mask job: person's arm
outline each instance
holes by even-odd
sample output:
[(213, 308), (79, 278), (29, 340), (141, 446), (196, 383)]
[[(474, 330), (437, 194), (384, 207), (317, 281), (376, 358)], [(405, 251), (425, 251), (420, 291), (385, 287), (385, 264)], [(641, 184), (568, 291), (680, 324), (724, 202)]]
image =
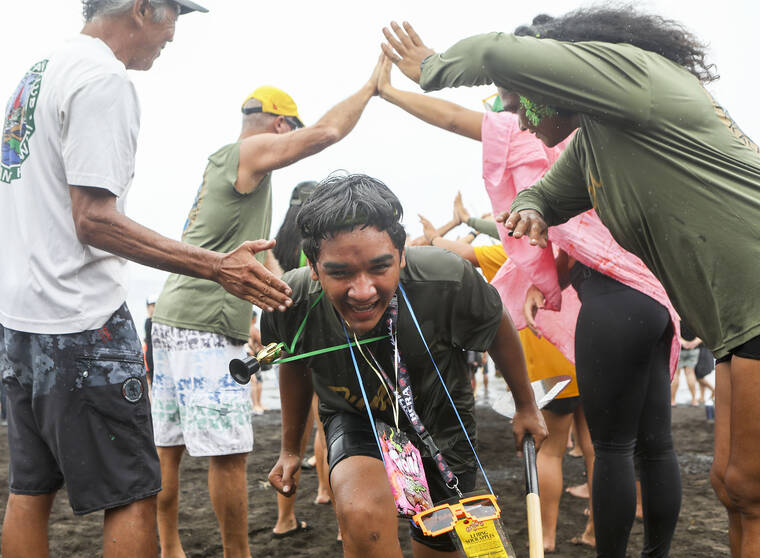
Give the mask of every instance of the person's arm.
[(585, 114), (642, 123), (649, 119), (651, 111), (651, 88), (645, 52), (626, 45), (615, 45), (599, 42), (571, 43), (495, 32), (473, 36), (460, 41), (440, 55), (426, 47), (412, 27), (405, 23), (404, 28), (393, 27), (395, 36), (390, 45), (383, 49), (395, 64), (426, 91), (438, 90), (449, 87), (484, 85), (493, 83), (507, 90), (526, 96), (535, 102)]
[(502, 374), (514, 397), (516, 411), (513, 421), (513, 430), (518, 453), (521, 453), (523, 437), (528, 433), (532, 434), (538, 449), (548, 433), (543, 419), (536, 404), (530, 382), (521, 343), (515, 327), (507, 313), (503, 311), (496, 335), (488, 351), (497, 368)]
[(224, 254), (211, 251), (167, 238), (133, 221), (118, 211), (116, 205), (116, 196), (107, 190), (99, 188), (70, 186), (73, 218), (77, 236), (80, 242), (117, 255), (144, 265), (171, 272), (215, 281), (232, 294), (270, 312), (276, 308), (283, 312), (291, 303), (289, 286), (270, 273), (253, 256), (258, 252), (274, 247), (274, 241), (259, 240), (246, 242), (232, 252)]
[[(536, 285), (531, 285), (526, 293), (523, 309), (524, 316), (528, 327), (537, 337), (541, 338), (535, 319), (538, 310), (544, 308), (545, 304), (545, 297), (542, 291)], [(560, 289), (566, 288), (570, 283), (570, 270), (577, 261), (568, 255), (565, 251), (560, 250), (555, 262)]]
[(430, 221), (423, 216), (419, 215), (420, 221), (423, 225), (424, 234), (429, 244), (450, 251), (473, 264), (476, 268), (480, 265), (476, 257), (473, 247), (468, 243), (460, 241), (456, 241), (445, 239), (439, 234)]
[(485, 234), (497, 240), (500, 240), (497, 225), (495, 221), (491, 219), (486, 219), (474, 217), (470, 217), (465, 223), (480, 233)]
[[(440, 236), (444, 236), (454, 228), (460, 224), (460, 221), (455, 217), (437, 229), (434, 229), (435, 235)], [(412, 246), (422, 246), (430, 244), (430, 241), (424, 233), (420, 236), (408, 241), (407, 245)], [(424, 229), (424, 222), (423, 224), (423, 231)]]
[(318, 121), (313, 125), (282, 134), (267, 133), (255, 134), (244, 139), (240, 145), (240, 156), (238, 170), (238, 189), (242, 194), (254, 190), (266, 174), (270, 171), (284, 167), (321, 151), (344, 138), (355, 126), (368, 102), (377, 92), (377, 79), (382, 61), (378, 62), (369, 81), (354, 94), (333, 107)]
[(412, 115), (428, 123), (448, 131), (479, 141), (481, 140), (483, 113), (471, 110), (451, 102), (429, 96), (397, 89), (391, 85), (390, 76), (392, 65), (390, 59), (384, 56), (378, 81), (378, 93), (381, 98), (397, 106)]
[(282, 363), (279, 367), (279, 379), (282, 421), (282, 437), (280, 455), (278, 460), (269, 474), (268, 479), (271, 485), (282, 494), (289, 497), (295, 494), (297, 488), (294, 474), (299, 470), (301, 461), (301, 442), (308, 414), (311, 407), (313, 392), (313, 387), (310, 370), (301, 362)]

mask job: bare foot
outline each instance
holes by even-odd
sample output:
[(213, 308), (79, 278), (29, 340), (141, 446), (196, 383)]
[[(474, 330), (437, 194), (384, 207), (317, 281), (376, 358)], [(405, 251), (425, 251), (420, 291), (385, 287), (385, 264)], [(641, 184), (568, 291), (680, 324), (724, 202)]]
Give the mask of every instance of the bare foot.
[(595, 537), (585, 532), (579, 536), (574, 537), (569, 541), (575, 545), (581, 545), (590, 547), (595, 549)]
[(318, 494), (314, 501), (314, 504), (323, 505), (332, 503), (331, 502), (331, 500), (328, 494), (319, 494), (318, 492)]
[(589, 499), (589, 493), (588, 482), (583, 484), (574, 486), (567, 487), (565, 490), (567, 493), (578, 498)]

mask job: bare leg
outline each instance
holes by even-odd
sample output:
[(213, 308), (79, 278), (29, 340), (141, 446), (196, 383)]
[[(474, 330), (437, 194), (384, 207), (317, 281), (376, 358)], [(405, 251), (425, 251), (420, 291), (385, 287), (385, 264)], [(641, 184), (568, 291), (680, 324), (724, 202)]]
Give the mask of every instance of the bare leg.
[(8, 499), (2, 531), (2, 556), (6, 558), (22, 558), (30, 556), (45, 558), (49, 557), (48, 540), (48, 522), (51, 509), (56, 493), (30, 496), (10, 493)]
[(103, 558), (131, 558), (137, 556), (148, 558), (156, 558), (158, 554), (156, 523), (156, 495), (121, 507), (106, 510), (104, 515), (103, 534)]
[(696, 385), (697, 383), (694, 369), (686, 367), (684, 370), (684, 374), (686, 378), (689, 391), (691, 395), (691, 406), (697, 406)]
[(315, 465), (318, 478), (318, 484), (317, 495), (315, 501), (316, 504), (325, 504), (331, 502), (333, 498), (329, 482), (329, 469), (327, 461), (327, 452), (325, 435), (323, 425), (316, 410), (317, 408), (317, 397), (315, 393), (314, 400), (314, 414), (316, 425), (316, 433), (315, 437), (314, 450), (316, 462)]
[(261, 399), (263, 388), (263, 384), (254, 374), (251, 378), (251, 397), (254, 413), (259, 414), (263, 413), (266, 409), (262, 404)]
[[(587, 485), (589, 493), (589, 510), (592, 510), (592, 483), (594, 467), (594, 450), (582, 405), (575, 409), (574, 418), (574, 423), (576, 431), (576, 444), (580, 446), (583, 454), (587, 475)], [(576, 540), (584, 545), (595, 546), (596, 542), (593, 518), (593, 514), (589, 513), (585, 530)]]
[(157, 510), (158, 528), (162, 558), (185, 558), (178, 530), (179, 475), (180, 463), (186, 447), (185, 446), (157, 447), (161, 466), (162, 490), (157, 497)]
[(251, 558), (248, 539), (248, 500), (246, 476), (246, 465), (247, 453), (221, 456), (214, 456), (210, 457), (208, 480), (210, 497), (219, 524), (224, 552), (224, 558)]
[(700, 402), (704, 403), (706, 399), (705, 393), (708, 389), (710, 392), (710, 399), (714, 400), (715, 396), (715, 391), (713, 387), (706, 378), (699, 378), (698, 382), (700, 390)]
[(383, 463), (379, 459), (363, 456), (352, 456), (338, 463), (332, 470), (331, 477), (339, 523), (343, 537), (344, 557), (349, 558), (402, 558), (402, 553), (398, 538), (398, 525), (395, 506)]
[(756, 556), (760, 547), (760, 450), (756, 443), (760, 438), (760, 425), (757, 420), (757, 407), (760, 400), (760, 384), (757, 380), (760, 375), (760, 361), (733, 356), (730, 364), (731, 384), (730, 437), (730, 449), (728, 463), (724, 476), (725, 488), (731, 500), (739, 511), (741, 519), (741, 545), (739, 549), (739, 557), (744, 558)]
[(725, 487), (725, 474), (729, 461), (731, 434), (731, 409), (732, 387), (729, 363), (719, 363), (716, 367), (715, 415), (714, 438), (714, 459), (710, 475), (712, 485), (718, 498), (727, 509), (729, 522), (729, 536), (731, 555), (735, 558), (739, 558), (742, 536), (741, 513), (730, 497)]
[[(278, 534), (290, 531), (296, 528), (295, 508), (296, 496), (286, 497), (277, 492), (278, 517), (272, 533)], [(301, 441), (300, 455), (303, 456), (313, 429), (315, 408), (312, 402), (312, 407), (307, 418), (304, 434)], [(300, 481), (301, 470), (296, 473), (296, 484)], [(302, 527), (306, 526), (306, 522), (302, 522)]]
[(556, 528), (563, 483), (562, 463), (566, 449), (568, 433), (572, 422), (573, 414), (560, 415), (548, 410), (541, 410), (548, 430), (548, 436), (537, 455), (537, 465), (540, 494), (541, 514), (543, 530), (543, 543), (545, 551), (554, 552), (556, 544)]
[[(296, 496), (286, 497), (277, 492), (277, 501), (278, 515), (276, 523), (273, 529), (273, 533), (278, 534), (284, 533), (292, 530), (296, 528), (295, 506)], [(301, 472), (295, 474), (296, 484), (300, 481)], [(306, 523), (302, 521), (301, 526), (306, 528)]]
[(671, 385), (671, 406), (676, 406), (676, 394), (678, 389), (681, 371), (683, 369), (678, 369), (675, 373), (672, 380)]

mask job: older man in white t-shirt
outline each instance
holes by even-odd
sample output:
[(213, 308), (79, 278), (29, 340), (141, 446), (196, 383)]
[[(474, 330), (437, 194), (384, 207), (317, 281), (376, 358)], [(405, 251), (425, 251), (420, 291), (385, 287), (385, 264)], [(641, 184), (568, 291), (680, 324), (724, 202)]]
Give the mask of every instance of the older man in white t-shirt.
[(0, 163), (0, 263), (0, 364), (9, 401), (10, 493), (2, 531), (2, 556), (48, 556), (47, 522), (56, 491), (65, 483), (72, 508), (77, 515), (104, 509), (104, 556), (156, 556), (156, 494), (161, 488), (160, 468), (155, 449), (139, 338), (126, 305), (125, 258), (155, 267), (217, 281), (230, 292), (270, 311), (290, 305), (289, 288), (257, 263), (253, 254), (271, 247), (270, 241), (248, 242), (226, 255), (169, 240), (123, 216), (124, 200), (132, 180), (140, 115), (137, 96), (126, 69), (148, 70), (172, 36), (179, 14), (206, 9), (188, 0), (83, 0), (86, 23), (80, 34), (31, 67), (11, 96), (5, 112)]

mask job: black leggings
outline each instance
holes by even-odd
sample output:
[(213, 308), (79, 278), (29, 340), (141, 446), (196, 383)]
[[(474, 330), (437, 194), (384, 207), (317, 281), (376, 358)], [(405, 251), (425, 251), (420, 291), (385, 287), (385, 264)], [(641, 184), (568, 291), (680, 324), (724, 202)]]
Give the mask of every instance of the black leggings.
[(652, 298), (598, 273), (590, 273), (578, 287), (582, 305), (578, 318), (575, 341), (577, 377), (581, 399), (595, 450), (595, 466), (593, 478), (593, 509), (598, 557), (625, 558), (628, 538), (634, 519), (636, 502), (634, 456), (639, 469), (642, 488), (645, 537), (642, 557), (667, 557), (680, 510), (681, 494), (680, 473), (671, 435), (669, 356), (672, 331), (667, 310)]

